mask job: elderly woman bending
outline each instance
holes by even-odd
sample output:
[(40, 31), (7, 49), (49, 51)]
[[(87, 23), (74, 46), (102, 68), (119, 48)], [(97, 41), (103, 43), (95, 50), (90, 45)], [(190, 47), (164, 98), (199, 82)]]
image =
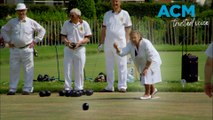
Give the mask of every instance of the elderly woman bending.
[(140, 33), (137, 31), (132, 31), (130, 34), (130, 41), (127, 45), (127, 46), (123, 48), (119, 48), (119, 45), (116, 43), (114, 43), (114, 47), (119, 55), (122, 56), (124, 56), (130, 53), (136, 67), (140, 75), (141, 84), (145, 86), (145, 94), (139, 99), (148, 99), (152, 98), (157, 91), (157, 90), (154, 86), (155, 83), (157, 83), (161, 82), (161, 73), (160, 66), (162, 62), (159, 54), (150, 41), (146, 39), (141, 37)]

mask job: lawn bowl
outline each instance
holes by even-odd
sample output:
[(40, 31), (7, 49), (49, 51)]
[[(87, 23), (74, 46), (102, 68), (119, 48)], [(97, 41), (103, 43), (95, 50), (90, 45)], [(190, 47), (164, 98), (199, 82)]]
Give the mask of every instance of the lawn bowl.
[(89, 109), (89, 104), (88, 103), (85, 103), (82, 105), (82, 109), (85, 111)]

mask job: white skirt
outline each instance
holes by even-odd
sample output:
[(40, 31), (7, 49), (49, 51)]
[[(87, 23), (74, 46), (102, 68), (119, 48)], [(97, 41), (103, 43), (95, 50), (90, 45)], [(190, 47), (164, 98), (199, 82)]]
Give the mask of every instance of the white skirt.
[(157, 66), (156, 65), (153, 69), (153, 67), (149, 69), (148, 70), (146, 75), (145, 76), (143, 75), (140, 76), (141, 84), (141, 85), (148, 84), (153, 84), (158, 83), (162, 81), (161, 74), (160, 65)]

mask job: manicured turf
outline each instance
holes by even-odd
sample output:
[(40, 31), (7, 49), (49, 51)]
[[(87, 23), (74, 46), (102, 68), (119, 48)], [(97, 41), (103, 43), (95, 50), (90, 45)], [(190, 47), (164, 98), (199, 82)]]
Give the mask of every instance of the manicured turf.
[[(207, 97), (204, 93), (196, 93), (164, 92), (160, 92), (156, 95), (156, 99), (148, 100), (139, 100), (138, 98), (143, 94), (142, 92), (112, 93), (101, 93), (95, 92), (92, 96), (72, 97), (61, 97), (55, 93), (48, 97), (39, 97), (38, 93), (33, 93), (35, 94), (29, 96), (25, 96), (18, 94), (14, 96), (1, 95), (1, 106), (0, 119), (3, 120), (212, 120), (212, 99)], [(82, 103), (89, 103), (89, 110), (85, 111), (82, 110)]]
[[(181, 51), (181, 46), (161, 45), (155, 46), (159, 51), (163, 63), (161, 67), (162, 77), (163, 81), (155, 86), (161, 91), (165, 91), (166, 92), (170, 91), (175, 92), (202, 92), (203, 90), (204, 69), (204, 65), (206, 57), (203, 50), (205, 50), (206, 46), (196, 45), (189, 47), (191, 51), (187, 52), (196, 55), (197, 55), (199, 59), (198, 64), (198, 74), (199, 78), (198, 82), (187, 84), (183, 89), (180, 81), (181, 79), (181, 57), (182, 53)], [(106, 83), (94, 83), (93, 81), (96, 76), (101, 72), (105, 72), (105, 57), (103, 52), (99, 53), (97, 51), (97, 45), (87, 45), (86, 63), (85, 68), (85, 73), (86, 78), (84, 87), (96, 90), (97, 92), (105, 87)], [(36, 46), (39, 53), (39, 57), (35, 57), (35, 66), (34, 79), (37, 79), (38, 74), (43, 74), (41, 75), (47, 74), (51, 77), (58, 77), (56, 61), (56, 55), (55, 50), (56, 52), (55, 46), (43, 46), (45, 47)], [(0, 94), (4, 94), (8, 92), (9, 82), (9, 48), (0, 49)], [(51, 90), (52, 92), (56, 92), (63, 89), (63, 82), (48, 82), (42, 83), (38, 82), (34, 82), (34, 87), (35, 92), (45, 89)], [(139, 91), (143, 91), (144, 89), (140, 84), (138, 75), (136, 72), (135, 77), (136, 78), (134, 83), (128, 83), (128, 91), (136, 92)], [(62, 80), (64, 79), (63, 60), (63, 50), (64, 46), (57, 46), (58, 50), (59, 57), (60, 79)], [(23, 80), (23, 72), (21, 72), (20, 78), (20, 82), (18, 88), (18, 92), (22, 92)], [(117, 86), (117, 69), (115, 69), (115, 91)], [(133, 66), (132, 64), (127, 66)]]

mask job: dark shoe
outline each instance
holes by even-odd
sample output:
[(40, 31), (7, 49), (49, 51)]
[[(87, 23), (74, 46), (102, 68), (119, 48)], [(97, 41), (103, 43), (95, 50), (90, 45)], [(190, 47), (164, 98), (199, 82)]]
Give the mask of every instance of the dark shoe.
[(30, 95), (30, 92), (24, 91), (23, 90), (22, 95)]
[(6, 94), (9, 95), (15, 95), (15, 92), (10, 91)]
[(102, 92), (115, 92), (111, 90), (102, 89), (104, 90), (99, 91)]
[(120, 91), (118, 92), (125, 93), (126, 91), (126, 89), (122, 88), (118, 90)]

